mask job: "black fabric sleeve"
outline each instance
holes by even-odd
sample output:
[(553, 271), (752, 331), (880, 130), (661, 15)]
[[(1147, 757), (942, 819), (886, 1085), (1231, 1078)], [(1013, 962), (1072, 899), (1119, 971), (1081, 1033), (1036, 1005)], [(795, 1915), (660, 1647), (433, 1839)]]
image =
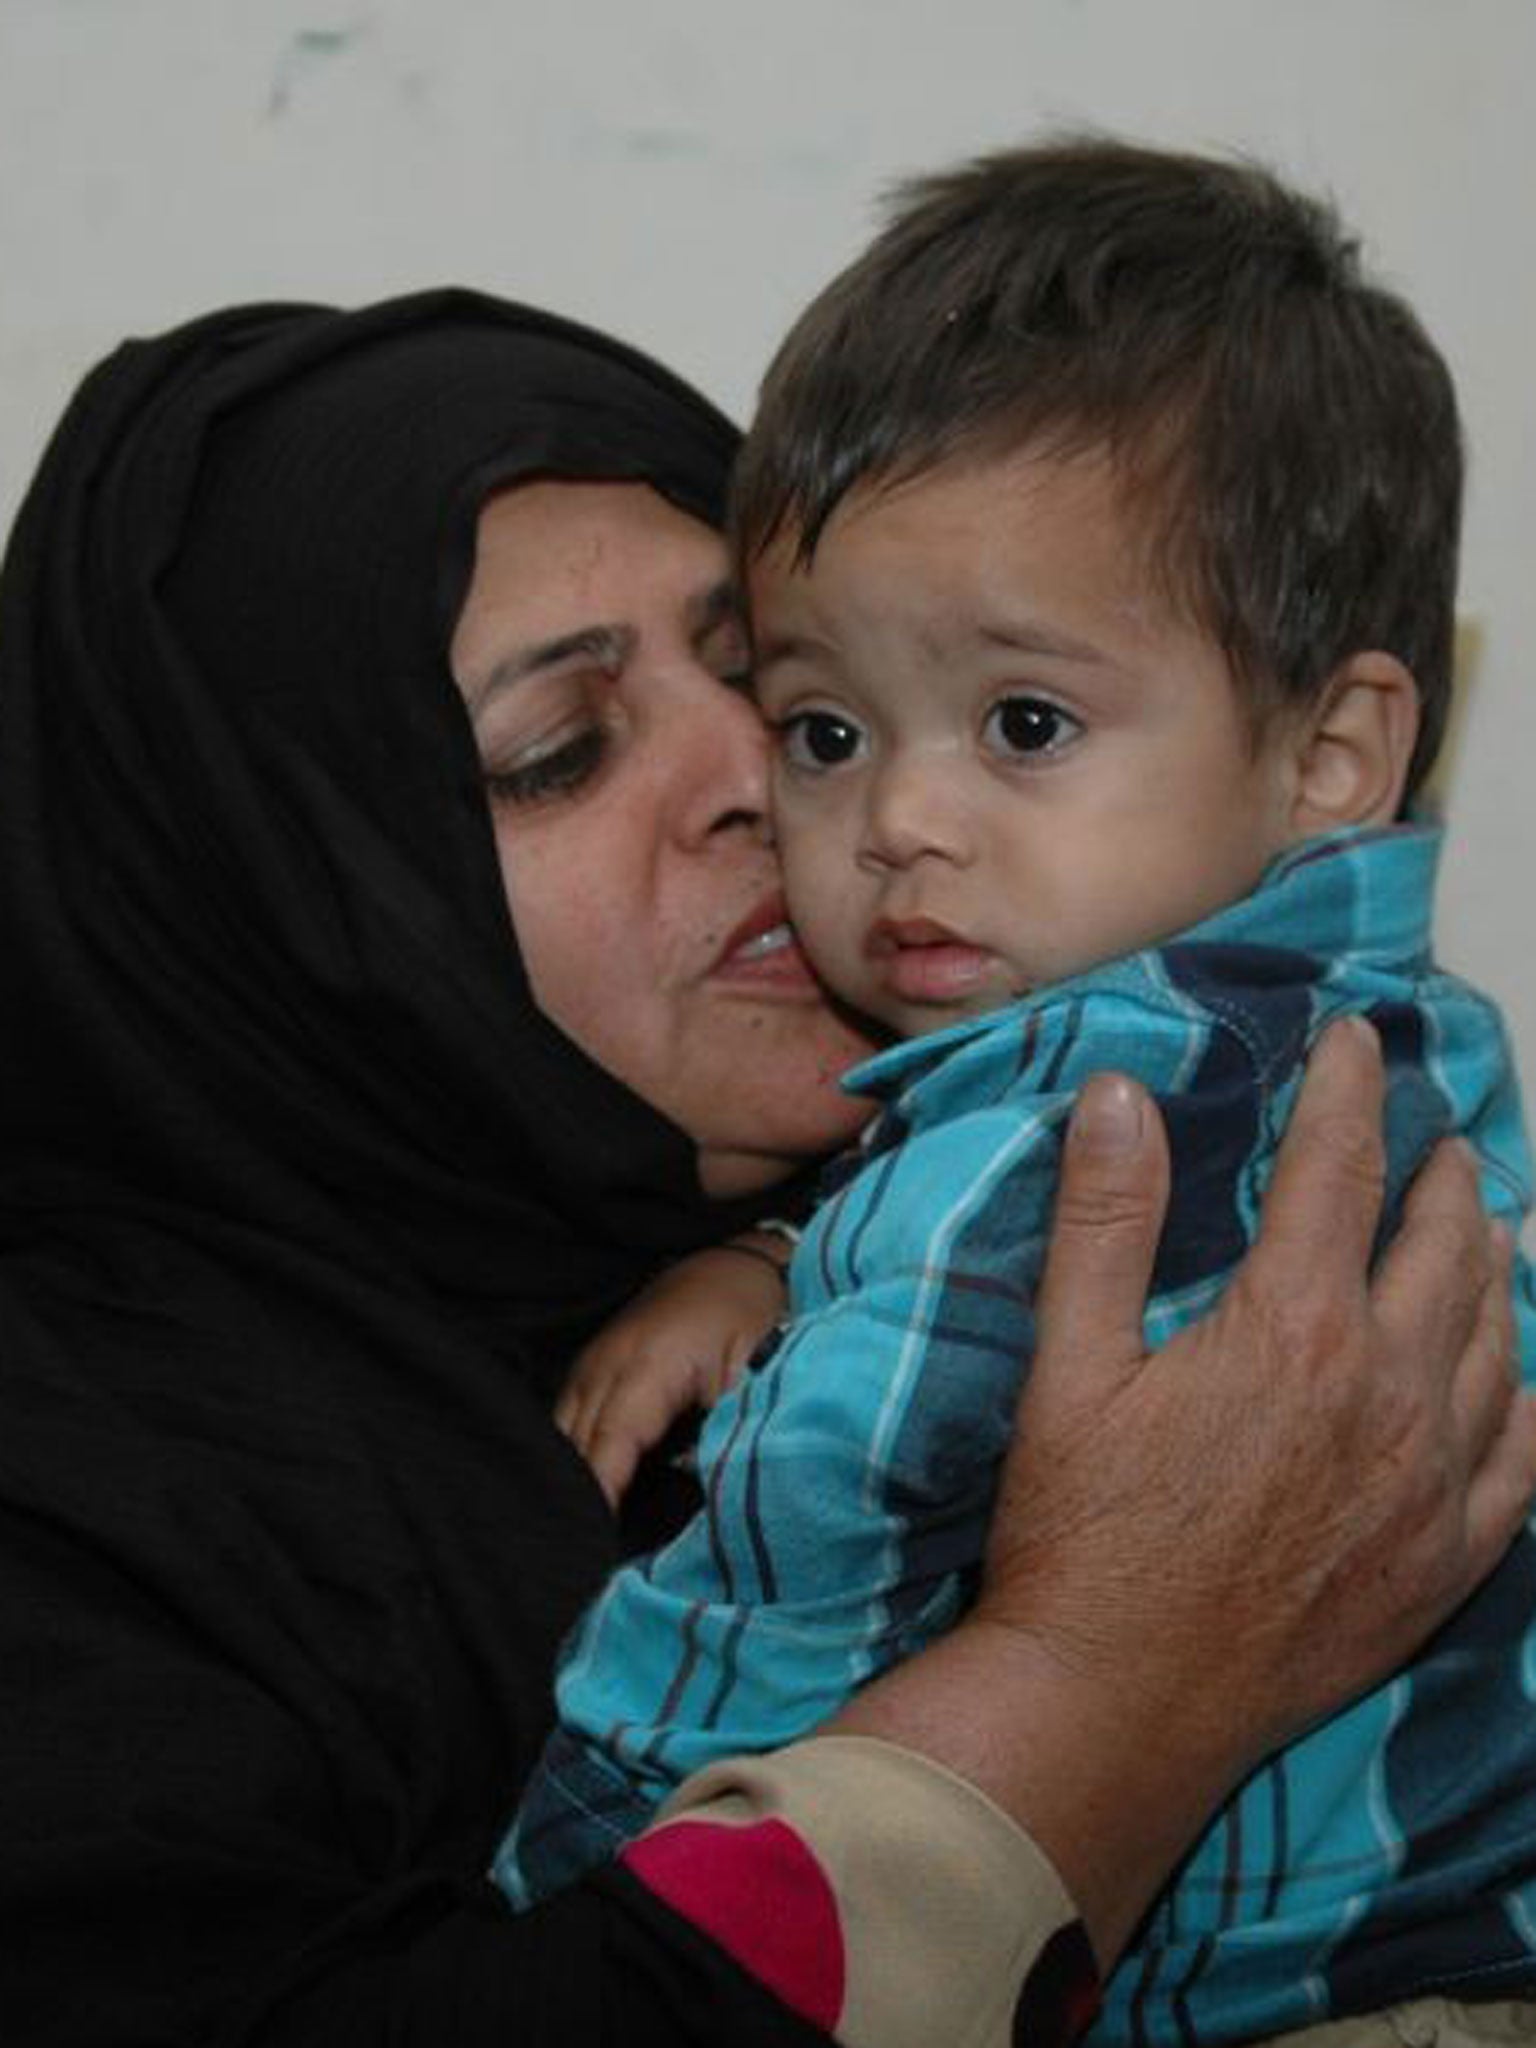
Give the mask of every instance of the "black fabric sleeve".
[(514, 1917), (494, 1888), (424, 1880), (325, 1941), (297, 1964), (287, 1985), (263, 1998), (220, 2042), (226, 2048), (826, 2048), (827, 2037), (787, 2010), (716, 1947), (617, 1867), (529, 1913)]

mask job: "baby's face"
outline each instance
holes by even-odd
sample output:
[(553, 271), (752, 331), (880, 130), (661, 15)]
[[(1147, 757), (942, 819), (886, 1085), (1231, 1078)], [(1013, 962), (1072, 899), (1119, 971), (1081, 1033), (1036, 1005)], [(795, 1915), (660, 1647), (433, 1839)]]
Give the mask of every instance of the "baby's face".
[(1282, 736), (1256, 747), (1222, 651), (1176, 613), (1147, 574), (1106, 463), (1023, 455), (945, 468), (893, 489), (855, 494), (833, 515), (809, 569), (794, 567), (792, 545), (777, 542), (751, 575), (761, 708), (776, 736), (775, 807), (793, 923), (824, 978), (847, 1002), (905, 1036), (934, 1029), (1164, 937), (1248, 892), (1272, 857), (1292, 841), (1293, 760)]

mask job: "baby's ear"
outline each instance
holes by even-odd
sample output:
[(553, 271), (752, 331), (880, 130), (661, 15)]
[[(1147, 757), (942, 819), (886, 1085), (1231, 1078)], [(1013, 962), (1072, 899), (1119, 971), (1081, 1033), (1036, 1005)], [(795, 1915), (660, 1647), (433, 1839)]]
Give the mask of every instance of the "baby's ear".
[(1419, 695), (1411, 672), (1398, 658), (1381, 651), (1366, 651), (1350, 656), (1331, 676), (1315, 710), (1303, 720), (1297, 739), (1292, 825), (1300, 837), (1348, 826), (1389, 824), (1398, 814), (1419, 725)]

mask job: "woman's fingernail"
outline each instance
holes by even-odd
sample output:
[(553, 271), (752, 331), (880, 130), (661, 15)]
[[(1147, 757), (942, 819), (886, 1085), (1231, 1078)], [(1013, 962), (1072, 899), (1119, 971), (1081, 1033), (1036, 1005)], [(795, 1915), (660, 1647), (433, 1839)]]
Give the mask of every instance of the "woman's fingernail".
[(1143, 1097), (1140, 1090), (1118, 1073), (1094, 1075), (1081, 1091), (1072, 1121), (1071, 1134), (1074, 1144), (1096, 1152), (1115, 1153), (1131, 1150), (1140, 1142), (1143, 1126)]
[(1369, 1018), (1359, 1013), (1351, 1013), (1333, 1023), (1330, 1028), (1351, 1033), (1364, 1045), (1374, 1050), (1380, 1050), (1380, 1034)]

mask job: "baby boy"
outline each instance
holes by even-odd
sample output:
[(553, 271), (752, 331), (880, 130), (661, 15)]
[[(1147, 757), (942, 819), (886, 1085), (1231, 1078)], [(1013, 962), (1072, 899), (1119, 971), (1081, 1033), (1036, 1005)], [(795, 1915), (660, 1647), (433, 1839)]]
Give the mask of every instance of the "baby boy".
[[(942, 1631), (966, 1602), (1018, 1393), (1062, 1127), (1077, 1087), (1105, 1066), (1133, 1073), (1155, 1091), (1171, 1138), (1175, 1186), (1147, 1320), (1154, 1341), (1207, 1308), (1245, 1247), (1308, 1046), (1334, 1016), (1368, 1014), (1388, 1056), (1389, 1211), (1432, 1141), (1459, 1130), (1478, 1151), (1489, 1205), (1518, 1225), (1530, 1192), (1517, 1093), (1496, 1012), (1432, 963), (1428, 915), (1438, 834), (1409, 811), (1439, 748), (1449, 694), (1461, 463), (1455, 401), (1444, 365), (1405, 304), (1366, 281), (1329, 211), (1249, 166), (1086, 141), (1007, 153), (912, 187), (884, 235), (805, 313), (772, 366), (739, 474), (735, 540), (752, 599), (761, 709), (776, 739), (775, 811), (794, 925), (830, 988), (901, 1041), (851, 1077), (881, 1108), (858, 1155), (840, 1166), (793, 1260), (789, 1318), (709, 1418), (700, 1446), (706, 1508), (671, 1546), (613, 1581), (566, 1656), (558, 1728), (496, 1870), (514, 1900), (564, 1881), (638, 1829), (674, 1783), (709, 1760), (806, 1734), (865, 1680)], [(1536, 1544), (1527, 1532), (1483, 1591), (1395, 1681), (1268, 1762), (1236, 1795), (1177, 1874), (1108, 1987), (1100, 2039), (1235, 2041), (1447, 1989), (1464, 2001), (1536, 1994)], [(1536, 1369), (1536, 1300), (1517, 1273), (1523, 1358)]]

